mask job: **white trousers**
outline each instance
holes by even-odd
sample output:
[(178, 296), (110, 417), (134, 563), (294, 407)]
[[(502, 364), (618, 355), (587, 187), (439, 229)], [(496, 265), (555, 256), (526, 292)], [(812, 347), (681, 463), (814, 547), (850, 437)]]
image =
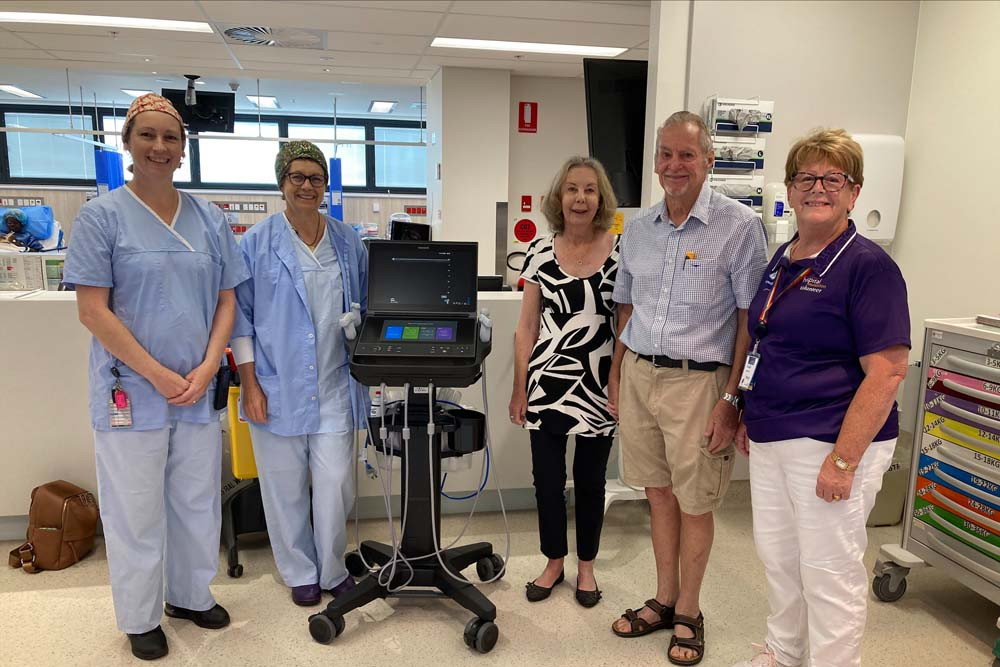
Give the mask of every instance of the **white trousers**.
[(209, 610), (216, 604), (208, 586), (218, 571), (221, 519), (221, 433), (218, 421), (207, 424), (175, 422), (169, 427), (150, 431), (126, 431), (94, 432), (99, 500), (117, 625), (120, 630), (134, 635), (152, 630), (160, 624), (164, 600), (176, 606), (197, 611)]
[[(250, 423), (251, 438), (258, 471), (268, 532), (277, 568), (285, 584), (290, 587), (318, 583), (325, 591), (346, 580), (348, 573), (343, 560), (347, 545), (347, 517), (353, 506), (354, 494), (353, 469), (354, 461), (353, 432), (325, 433), (290, 437), (277, 435)], [(312, 490), (312, 500), (310, 506), (310, 481)]]
[(857, 468), (849, 499), (828, 503), (816, 496), (815, 489), (820, 467), (833, 449), (831, 444), (805, 438), (765, 443), (750, 442), (750, 475), (755, 544), (765, 568), (771, 612), (767, 621), (767, 644), (781, 665), (819, 667), (856, 667), (861, 665), (861, 645), (866, 619), (868, 577), (862, 560), (867, 544), (866, 522), (892, 458), (896, 440), (871, 443)]

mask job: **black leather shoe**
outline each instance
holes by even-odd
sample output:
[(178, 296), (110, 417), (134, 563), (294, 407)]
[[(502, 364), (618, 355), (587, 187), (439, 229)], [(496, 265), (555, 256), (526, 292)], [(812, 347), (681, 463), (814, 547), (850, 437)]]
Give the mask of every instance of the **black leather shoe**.
[(144, 633), (134, 634), (128, 634), (132, 654), (136, 657), (143, 660), (153, 660), (167, 655), (168, 651), (168, 647), (166, 638), (160, 626)]
[(602, 596), (601, 592), (599, 588), (592, 591), (583, 590), (577, 587), (575, 593), (575, 598), (580, 605), (586, 608), (590, 608), (596, 605), (601, 600)]
[(547, 599), (550, 595), (554, 587), (564, 581), (564, 572), (561, 572), (551, 587), (544, 587), (536, 584), (532, 581), (526, 584), (526, 597), (529, 602), (537, 602)]
[(200, 627), (208, 629), (220, 629), (229, 625), (230, 619), (228, 612), (219, 604), (206, 611), (195, 611), (174, 606), (166, 602), (164, 610), (167, 616), (185, 620), (190, 620)]

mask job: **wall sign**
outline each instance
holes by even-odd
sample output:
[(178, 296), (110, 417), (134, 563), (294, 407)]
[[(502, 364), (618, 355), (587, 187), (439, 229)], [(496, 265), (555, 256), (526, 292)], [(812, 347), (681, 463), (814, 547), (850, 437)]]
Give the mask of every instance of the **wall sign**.
[(216, 205), (224, 211), (241, 212), (267, 213), (267, 202), (250, 202), (228, 201), (213, 201), (212, 203)]
[(517, 221), (514, 226), (514, 235), (517, 240), (524, 243), (532, 241), (535, 237), (537, 233), (537, 229), (535, 224), (532, 220), (525, 218)]
[(521, 133), (537, 133), (538, 121), (538, 102), (519, 102), (518, 123), (518, 131)]
[(43, 197), (19, 197), (0, 197), (0, 206), (9, 207), (40, 206), (45, 205), (45, 201)]
[(427, 206), (404, 206), (405, 213), (406, 213), (412, 216), (427, 216)]
[(521, 195), (521, 212), (531, 212), (532, 199), (532, 195)]

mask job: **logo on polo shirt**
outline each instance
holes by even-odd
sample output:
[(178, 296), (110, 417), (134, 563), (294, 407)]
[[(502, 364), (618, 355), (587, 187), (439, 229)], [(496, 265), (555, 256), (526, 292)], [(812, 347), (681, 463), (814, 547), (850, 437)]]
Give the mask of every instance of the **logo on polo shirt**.
[(801, 291), (805, 291), (815, 293), (820, 293), (828, 286), (823, 283), (821, 279), (817, 277), (806, 277), (799, 289)]

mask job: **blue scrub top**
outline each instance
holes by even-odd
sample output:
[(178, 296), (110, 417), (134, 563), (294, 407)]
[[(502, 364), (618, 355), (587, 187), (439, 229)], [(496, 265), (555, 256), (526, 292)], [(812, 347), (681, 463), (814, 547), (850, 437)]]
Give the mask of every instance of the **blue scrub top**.
[[(350, 227), (327, 216), (323, 244), (331, 243), (337, 261), (326, 265), (339, 271), (342, 293), (341, 302), (319, 309), (311, 302), (303, 269), (302, 249), (283, 213), (278, 213), (255, 225), (241, 238), (240, 247), (253, 277), (236, 288), (238, 311), (232, 338), (252, 336), (256, 377), (268, 400), (268, 422), (260, 426), (277, 435), (290, 436), (312, 434), (331, 430), (362, 430), (366, 428), (369, 403), (367, 389), (350, 377), (345, 344), (339, 336), (329, 336), (329, 328), (340, 326), (332, 311), (349, 312), (351, 302), (360, 304), (363, 315), (367, 305), (367, 252), (358, 234)], [(343, 421), (331, 419), (320, 406), (334, 407), (332, 392), (349, 397), (351, 409), (343, 414)], [(337, 351), (317, 346), (343, 345), (343, 356)]]
[[(203, 362), (220, 291), (233, 288), (250, 275), (220, 208), (180, 191), (179, 206), (171, 225), (166, 224), (127, 187), (120, 187), (84, 205), (73, 223), (63, 280), (76, 285), (110, 288), (109, 307), (147, 352), (161, 364), (184, 377)], [(90, 410), (93, 429), (109, 432), (109, 401), (114, 379), (110, 368), (117, 366), (132, 408), (133, 430), (160, 429), (175, 421), (208, 423), (218, 418), (211, 404), (212, 386), (196, 404), (189, 406), (170, 406), (149, 381), (113, 357), (94, 337), (90, 354)]]

